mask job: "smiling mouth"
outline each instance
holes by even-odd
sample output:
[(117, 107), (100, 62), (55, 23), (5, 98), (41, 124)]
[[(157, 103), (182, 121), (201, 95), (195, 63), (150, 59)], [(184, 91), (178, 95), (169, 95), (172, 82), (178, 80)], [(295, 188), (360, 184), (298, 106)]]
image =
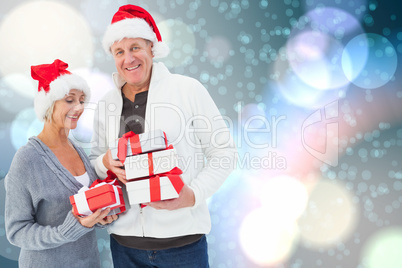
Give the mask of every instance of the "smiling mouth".
[(78, 119), (78, 116), (67, 116), (68, 118), (73, 119)]
[(126, 68), (126, 70), (131, 71), (131, 70), (135, 70), (135, 69), (139, 68), (140, 65), (136, 65), (138, 66), (130, 67)]

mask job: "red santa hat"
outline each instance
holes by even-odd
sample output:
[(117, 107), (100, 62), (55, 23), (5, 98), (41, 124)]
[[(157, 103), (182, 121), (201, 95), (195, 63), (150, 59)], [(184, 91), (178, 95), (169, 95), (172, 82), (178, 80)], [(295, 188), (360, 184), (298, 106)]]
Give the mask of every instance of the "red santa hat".
[(152, 49), (154, 58), (161, 58), (166, 57), (169, 53), (169, 48), (166, 43), (162, 42), (162, 38), (153, 17), (144, 9), (138, 6), (132, 5), (125, 5), (120, 7), (118, 11), (114, 15), (111, 23), (108, 27), (103, 38), (102, 45), (106, 52), (110, 54), (110, 49), (113, 44), (125, 38), (142, 38), (153, 42), (153, 47)]
[(31, 66), (31, 74), (32, 78), (39, 81), (38, 92), (34, 99), (34, 109), (39, 120), (44, 121), (46, 112), (52, 105), (56, 101), (62, 99), (73, 89), (81, 90), (85, 95), (86, 100), (90, 100), (90, 90), (86, 81), (79, 76), (71, 73), (67, 70), (68, 64), (58, 59), (57, 59), (51, 64), (46, 64)]

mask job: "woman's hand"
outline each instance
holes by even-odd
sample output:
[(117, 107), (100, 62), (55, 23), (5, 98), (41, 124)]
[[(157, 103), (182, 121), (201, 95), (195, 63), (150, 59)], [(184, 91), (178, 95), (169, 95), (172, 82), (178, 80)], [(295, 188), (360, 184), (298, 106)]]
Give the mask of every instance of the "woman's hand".
[(118, 215), (110, 215), (112, 216), (108, 216), (104, 218), (100, 221), (98, 222), (102, 225), (106, 225), (109, 224), (118, 219)]
[(126, 179), (126, 175), (125, 170), (121, 167), (124, 167), (124, 164), (117, 160), (112, 159), (111, 150), (109, 149), (103, 157), (102, 161), (104, 165), (106, 168), (114, 173), (122, 183), (126, 184), (127, 180)]
[(89, 216), (81, 217), (74, 215), (83, 227), (92, 228), (95, 224), (99, 223), (103, 225), (108, 224), (109, 224), (118, 218), (118, 216), (116, 215), (107, 216), (110, 211), (110, 208), (104, 209), (106, 210), (99, 209)]

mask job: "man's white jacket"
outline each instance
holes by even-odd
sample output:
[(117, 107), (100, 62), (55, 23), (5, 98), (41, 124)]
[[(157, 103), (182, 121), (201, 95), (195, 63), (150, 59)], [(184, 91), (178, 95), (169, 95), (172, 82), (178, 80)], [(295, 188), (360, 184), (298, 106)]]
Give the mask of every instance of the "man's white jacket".
[[(165, 210), (157, 210), (148, 206), (141, 209), (139, 205), (134, 205), (108, 228), (109, 233), (125, 236), (140, 236), (160, 238), (174, 237), (193, 234), (208, 234), (211, 228), (210, 217), (206, 200), (216, 192), (231, 172), (236, 167), (237, 152), (229, 130), (223, 118), (206, 89), (195, 79), (180, 75), (170, 73), (163, 63), (154, 62), (153, 66), (147, 101), (144, 132), (160, 129), (165, 132), (169, 140), (178, 153), (179, 159), (179, 167), (184, 172), (181, 176), (184, 182), (193, 190), (195, 197), (195, 203), (193, 207), (179, 209), (171, 211)], [(109, 148), (116, 148), (120, 127), (120, 120), (122, 109), (122, 101), (121, 88), (125, 82), (117, 73), (113, 73), (113, 78), (116, 88), (108, 92), (99, 103), (96, 111), (92, 141), (92, 147), (90, 156), (91, 162), (100, 178), (106, 178), (106, 170), (101, 159)]]

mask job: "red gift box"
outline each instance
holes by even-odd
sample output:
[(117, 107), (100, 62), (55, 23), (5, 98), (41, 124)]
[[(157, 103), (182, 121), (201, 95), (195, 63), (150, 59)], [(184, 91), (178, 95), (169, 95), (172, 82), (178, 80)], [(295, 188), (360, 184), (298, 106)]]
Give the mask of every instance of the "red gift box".
[[(92, 184), (90, 188), (84, 187), (76, 194), (70, 197), (70, 202), (73, 207), (73, 213), (76, 215), (86, 216), (91, 214), (100, 208), (105, 209), (109, 207), (111, 208), (111, 213), (108, 215), (119, 214), (125, 211), (125, 205), (122, 190), (117, 181), (115, 180), (111, 181), (111, 174), (115, 175), (108, 170), (108, 177), (105, 181), (97, 180)], [(114, 209), (119, 209), (113, 212)]]

